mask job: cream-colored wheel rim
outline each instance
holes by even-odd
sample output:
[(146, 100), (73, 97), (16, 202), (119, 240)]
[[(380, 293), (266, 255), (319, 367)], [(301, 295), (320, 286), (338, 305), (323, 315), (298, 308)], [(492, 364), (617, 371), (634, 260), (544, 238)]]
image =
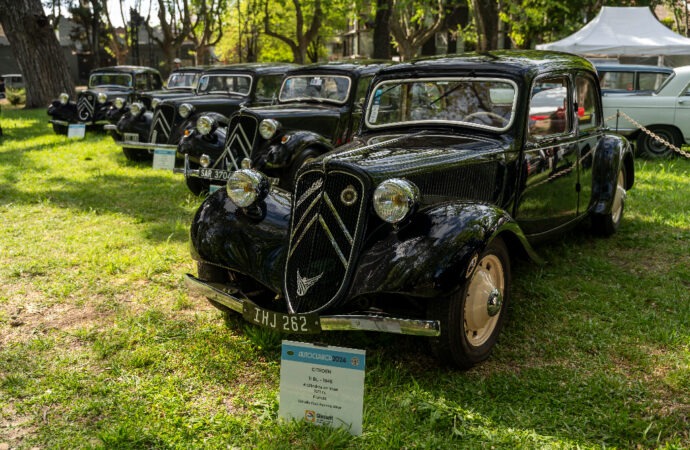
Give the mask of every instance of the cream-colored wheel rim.
[(496, 255), (487, 255), (481, 259), (472, 277), (469, 281), (464, 307), (464, 322), (466, 338), (470, 345), (478, 347), (484, 344), (492, 335), (497, 325), (502, 309), (505, 287), (505, 277), (503, 264)]
[(614, 197), (611, 209), (611, 215), (613, 223), (617, 223), (621, 218), (623, 210), (623, 206), (626, 195), (626, 191), (624, 187), (624, 180), (623, 171), (620, 171), (617, 178), (616, 192), (614, 193)]

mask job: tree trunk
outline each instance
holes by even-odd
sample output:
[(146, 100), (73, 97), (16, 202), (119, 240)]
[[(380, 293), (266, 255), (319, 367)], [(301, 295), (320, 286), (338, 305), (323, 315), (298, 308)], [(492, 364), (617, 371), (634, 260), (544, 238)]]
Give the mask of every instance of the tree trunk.
[(44, 14), (42, 5), (40, 0), (0, 0), (0, 21), (15, 57), (22, 72), (26, 87), (26, 108), (46, 107), (59, 93), (65, 92), (74, 97), (75, 90), (62, 49), (48, 20)]
[(477, 28), (478, 40), (478, 51), (484, 51), (493, 50), (498, 48), (498, 4), (496, 0), (471, 0), (473, 6), (472, 10)]
[(373, 58), (378, 59), (391, 60), (391, 37), (390, 21), (392, 5), (392, 0), (377, 0), (377, 6), (373, 36)]

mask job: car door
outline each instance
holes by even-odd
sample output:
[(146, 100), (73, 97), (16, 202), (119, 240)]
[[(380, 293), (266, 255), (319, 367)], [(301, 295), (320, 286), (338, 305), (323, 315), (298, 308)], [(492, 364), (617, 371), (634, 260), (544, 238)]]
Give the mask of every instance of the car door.
[(592, 167), (598, 142), (603, 135), (601, 128), (602, 119), (599, 93), (596, 87), (596, 81), (590, 73), (580, 72), (575, 76), (575, 93), (574, 97), (575, 103), (575, 118), (578, 152), (578, 172), (577, 189), (579, 193), (578, 198), (578, 215), (586, 213), (590, 205), (592, 194)]
[(564, 226), (576, 218), (578, 205), (578, 173), (577, 166), (579, 149), (574, 124), (572, 85), (570, 77), (564, 74), (545, 76), (537, 79), (533, 85), (530, 98), (525, 148), (524, 152), (522, 189), (515, 216), (526, 235), (537, 237)]

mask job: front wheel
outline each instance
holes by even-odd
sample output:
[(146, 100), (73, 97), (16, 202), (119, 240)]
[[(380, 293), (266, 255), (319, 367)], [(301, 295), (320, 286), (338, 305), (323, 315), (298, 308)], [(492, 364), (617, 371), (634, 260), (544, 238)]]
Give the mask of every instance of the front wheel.
[(468, 269), (468, 274), (461, 274), (465, 277), (462, 288), (455, 294), (447, 298), (431, 300), (429, 306), (429, 317), (441, 322), (441, 335), (431, 340), (432, 351), (442, 362), (457, 366), (462, 369), (468, 369), (488, 358), (505, 323), (511, 281), (509, 256), (507, 248), (501, 238), (496, 237), (477, 258), (475, 269)]
[[(646, 157), (654, 159), (661, 158), (667, 158), (673, 154), (673, 149), (646, 133), (642, 132), (637, 140), (638, 152), (640, 156)], [(666, 127), (652, 127), (651, 130), (654, 134), (676, 147), (680, 147), (682, 144), (682, 137), (678, 131), (672, 128)]]
[(623, 164), (618, 174), (616, 181), (615, 191), (610, 210), (608, 213), (600, 214), (592, 214), (591, 220), (592, 226), (592, 231), (596, 234), (602, 236), (609, 236), (615, 233), (619, 228), (623, 215), (626, 196), (625, 182), (626, 176), (625, 166)]
[(315, 148), (309, 147), (302, 151), (292, 162), (287, 172), (287, 175), (280, 180), (280, 187), (289, 191), (293, 191), (297, 173), (302, 166), (321, 155), (322, 152)]
[(68, 126), (60, 124), (52, 123), (52, 126), (55, 133), (59, 135), (67, 135), (68, 133)]
[(123, 147), (122, 149), (125, 156), (128, 160), (137, 162), (151, 160), (153, 155), (147, 150), (125, 147)]

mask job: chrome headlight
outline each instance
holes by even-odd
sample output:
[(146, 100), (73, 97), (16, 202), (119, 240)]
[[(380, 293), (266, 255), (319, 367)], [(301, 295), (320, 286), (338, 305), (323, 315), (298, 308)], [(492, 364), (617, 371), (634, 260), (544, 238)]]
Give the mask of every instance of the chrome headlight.
[(199, 162), (202, 167), (207, 168), (211, 165), (211, 160), (210, 156), (206, 154), (202, 154), (199, 159)]
[(106, 103), (107, 99), (107, 95), (106, 94), (101, 92), (102, 93), (98, 93), (97, 98), (98, 103), (102, 104)]
[(69, 101), (69, 95), (66, 93), (61, 93), (59, 96), (59, 101), (62, 105), (66, 105)]
[(409, 217), (418, 203), (420, 195), (419, 190), (414, 184), (406, 180), (394, 178), (382, 182), (375, 190), (373, 194), (373, 202), (374, 210), (381, 219), (389, 223), (398, 223)]
[(123, 98), (119, 97), (115, 99), (114, 104), (117, 109), (121, 109), (125, 106), (126, 100)]
[(155, 109), (161, 101), (159, 98), (154, 98), (153, 100), (152, 98), (151, 105), (152, 109)]
[(251, 169), (241, 169), (234, 172), (229, 176), (226, 188), (228, 196), (233, 203), (239, 207), (244, 208), (264, 199), (268, 193), (269, 187), (269, 180), (261, 173)]
[(193, 110), (193, 106), (191, 104), (185, 103), (181, 105), (180, 105), (178, 109), (178, 111), (179, 115), (183, 118), (187, 118), (191, 114)]
[(145, 108), (143, 104), (139, 102), (135, 102), (130, 106), (130, 110), (131, 114), (135, 117), (142, 113), (144, 109)]
[(263, 119), (259, 125), (259, 132), (262, 137), (267, 140), (274, 136), (278, 130), (280, 126), (279, 122), (273, 119)]
[(197, 121), (196, 128), (198, 132), (202, 135), (207, 135), (214, 130), (216, 124), (214, 119), (209, 116), (204, 115), (200, 117)]

